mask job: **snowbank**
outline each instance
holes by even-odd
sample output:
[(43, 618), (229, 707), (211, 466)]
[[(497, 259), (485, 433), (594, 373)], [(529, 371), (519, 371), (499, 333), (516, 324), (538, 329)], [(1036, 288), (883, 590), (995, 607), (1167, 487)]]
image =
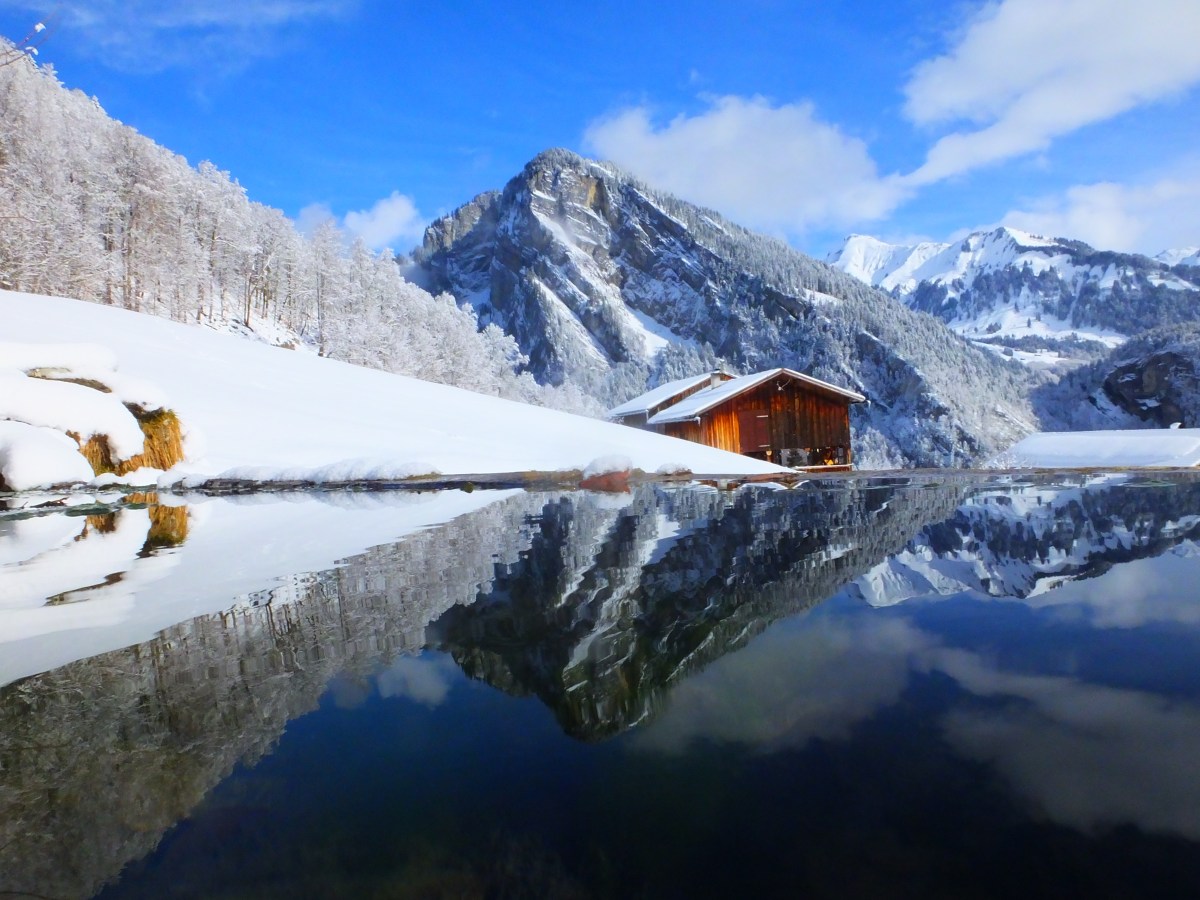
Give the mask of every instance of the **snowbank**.
[(1200, 466), (1200, 429), (1139, 430), (1070, 432), (1047, 432), (1031, 435), (1014, 445), (1005, 456), (1005, 462), (1045, 468), (1163, 467), (1178, 468)]
[(51, 428), (12, 421), (0, 421), (0, 477), (13, 490), (22, 491), (46, 485), (82, 483), (89, 482), (93, 476), (92, 468), (80, 453), (76, 442), (61, 432)]
[[(94, 471), (127, 473), (151, 462), (168, 467), (182, 456), (177, 419), (166, 411), (163, 393), (147, 383), (116, 372), (118, 361), (112, 349), (89, 343), (25, 343), (0, 341), (0, 485), (15, 490), (92, 482)], [(154, 484), (154, 476), (143, 472), (138, 483)]]
[(172, 484), (215, 478), (247, 478), (257, 481), (329, 480), (331, 472), (389, 476), (434, 468), (444, 475), (480, 475), (512, 472), (581, 470), (597, 457), (620, 456), (642, 471), (653, 472), (666, 465), (712, 476), (787, 472), (775, 465), (661, 435), (354, 366), (124, 310), (67, 299), (0, 291), (0, 316), (7, 341), (78, 341), (101, 345), (113, 353), (123, 373), (159, 386), (187, 429), (189, 459), (164, 477)]

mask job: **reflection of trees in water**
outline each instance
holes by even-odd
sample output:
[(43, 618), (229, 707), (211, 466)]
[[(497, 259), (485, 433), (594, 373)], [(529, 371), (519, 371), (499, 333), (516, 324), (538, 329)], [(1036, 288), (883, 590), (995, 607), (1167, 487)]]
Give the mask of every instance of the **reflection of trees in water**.
[(544, 499), (523, 495), (348, 560), (343, 568), (289, 581), (275, 589), (245, 598), (227, 613), (200, 617), (168, 628), (151, 641), (75, 663), (0, 688), (0, 892), (25, 890), (56, 897), (90, 896), (126, 862), (150, 852), (166, 829), (186, 814), (242, 760), (252, 762), (270, 750), (288, 721), (315, 707), (331, 678), (340, 672), (364, 679), (397, 653), (416, 651), (424, 644), (424, 623), (454, 603), (469, 602), (490, 577), (497, 560), (512, 560), (528, 535), (510, 524)]
[(1200, 512), (1200, 486), (1187, 481), (1169, 490), (1100, 487), (1047, 493), (1044, 506), (1026, 509), (1005, 504), (1003, 487), (991, 513), (967, 498), (976, 486), (964, 480), (935, 485), (897, 481), (888, 485), (853, 482), (829, 490), (815, 485), (787, 492), (642, 489), (623, 499), (584, 494), (520, 495), (354, 558), (338, 569), (290, 580), (274, 589), (238, 599), (230, 611), (175, 625), (152, 640), (0, 688), (0, 891), (27, 890), (60, 897), (88, 896), (128, 860), (142, 856), (242, 760), (252, 762), (269, 751), (289, 720), (314, 707), (336, 673), (365, 682), (396, 655), (431, 646), (448, 649), (468, 673), (513, 693), (533, 693), (552, 708), (568, 733), (590, 739), (617, 732), (656, 713), (671, 686), (791, 612), (813, 606), (907, 545), (953, 554), (971, 540), (1008, 564), (1019, 555), (1086, 548), (1079, 571), (1113, 564), (1124, 554), (1150, 555), (1195, 532)]
[(450, 651), (468, 673), (513, 693), (534, 693), (554, 710), (566, 732), (588, 740), (613, 734), (654, 714), (671, 683), (740, 646), (775, 620), (818, 603), (906, 542), (923, 523), (948, 516), (965, 494), (962, 482), (936, 488), (859, 486), (729, 494), (641, 489), (629, 506), (616, 510), (594, 509), (586, 500), (566, 495), (547, 504), (540, 514), (540, 530), (518, 564), (498, 574), (490, 590), (471, 606), (452, 608), (429, 630), (436, 646)]

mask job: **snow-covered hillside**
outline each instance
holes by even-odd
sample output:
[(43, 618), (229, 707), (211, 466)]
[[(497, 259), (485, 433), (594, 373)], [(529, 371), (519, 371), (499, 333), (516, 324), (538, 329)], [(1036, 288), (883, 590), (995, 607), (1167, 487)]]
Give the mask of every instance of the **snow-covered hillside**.
[(831, 264), (861, 280), (893, 294), (913, 308), (937, 315), (965, 337), (1006, 349), (1006, 354), (1027, 362), (1052, 363), (1064, 357), (1086, 360), (1090, 352), (1078, 342), (1092, 342), (1096, 350), (1115, 347), (1131, 336), (1156, 326), (1195, 320), (1200, 312), (1200, 276), (1187, 267), (1192, 249), (1162, 253), (1156, 258), (1096, 250), (1079, 241), (1033, 235), (1011, 227), (973, 233), (958, 242), (893, 245), (865, 235), (853, 235), (828, 259)]
[(199, 481), (215, 477), (265, 481), (393, 480), (422, 473), (472, 474), (583, 469), (600, 457), (624, 458), (647, 473), (666, 467), (713, 474), (771, 473), (783, 470), (770, 464), (685, 441), (348, 364), (119, 309), (67, 299), (0, 291), (0, 319), (8, 342), (80, 342), (109, 348), (122, 373), (156, 385), (185, 426), (187, 461), (173, 469), (168, 479)]

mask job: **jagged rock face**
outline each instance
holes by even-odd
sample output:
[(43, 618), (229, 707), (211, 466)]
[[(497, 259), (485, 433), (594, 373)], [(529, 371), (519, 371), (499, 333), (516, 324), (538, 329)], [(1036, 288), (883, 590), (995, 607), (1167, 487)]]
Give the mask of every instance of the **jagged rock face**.
[(1077, 370), (1055, 384), (1050, 384), (1034, 393), (1048, 430), (1112, 428), (1168, 427), (1176, 423), (1188, 428), (1200, 427), (1200, 322), (1178, 326), (1165, 326), (1136, 336), (1107, 356)]
[(432, 290), (447, 291), (474, 305), (483, 323), (495, 323), (516, 338), (536, 379), (548, 384), (572, 383), (612, 404), (641, 392), (648, 384), (697, 372), (702, 361), (722, 361), (737, 371), (784, 365), (862, 392), (872, 403), (853, 412), (859, 446), (890, 462), (925, 465), (965, 462), (1005, 445), (1033, 428), (1024, 374), (965, 343), (931, 317), (914, 314), (897, 301), (774, 240), (747, 231), (710, 212), (647, 188), (611, 165), (589, 161), (566, 151), (548, 151), (536, 158), (499, 193), (485, 194), (430, 227), (415, 260), (414, 275)]
[(640, 312), (681, 336), (696, 332), (701, 323), (680, 321), (674, 313), (678, 308), (709, 304), (714, 290), (699, 268), (683, 261), (697, 250), (683, 226), (597, 164), (561, 166), (558, 156), (547, 154), (535, 160), (500, 193), (484, 194), (429, 228), (422, 252), (433, 286), (472, 301), (484, 322), (495, 322), (515, 337), (530, 359), (529, 368), (540, 380), (559, 384), (584, 370), (593, 371), (631, 360), (648, 364), (661, 344), (636, 317)]
[(1199, 386), (1192, 361), (1176, 353), (1164, 352), (1123, 364), (1114, 369), (1104, 380), (1103, 389), (1107, 397), (1124, 411), (1161, 427), (1168, 427), (1177, 422), (1188, 428), (1196, 427), (1198, 423), (1184, 411), (1185, 396), (1194, 396)]

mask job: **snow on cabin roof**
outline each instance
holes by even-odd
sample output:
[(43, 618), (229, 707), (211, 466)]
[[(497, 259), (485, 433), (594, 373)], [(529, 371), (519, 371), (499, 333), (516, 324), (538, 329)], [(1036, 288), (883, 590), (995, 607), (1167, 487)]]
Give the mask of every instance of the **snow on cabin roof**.
[(753, 388), (779, 375), (785, 375), (817, 389), (838, 395), (850, 402), (864, 402), (866, 398), (858, 393), (785, 368), (778, 368), (738, 377), (713, 387), (701, 390), (648, 419), (648, 424), (661, 424), (684, 421), (694, 418), (715, 406), (729, 399)]
[(609, 418), (614, 418), (649, 412), (676, 395), (707, 381), (712, 377), (708, 372), (700, 375), (692, 376), (666, 383), (652, 390), (609, 410), (607, 414)]

